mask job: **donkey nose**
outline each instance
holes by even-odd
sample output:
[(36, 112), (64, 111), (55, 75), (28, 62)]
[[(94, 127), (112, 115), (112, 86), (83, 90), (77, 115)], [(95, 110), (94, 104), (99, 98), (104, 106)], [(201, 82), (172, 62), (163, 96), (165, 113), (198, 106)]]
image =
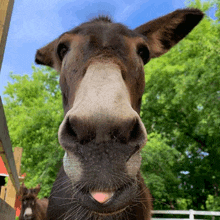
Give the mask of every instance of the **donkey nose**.
[(25, 209), (24, 216), (25, 219), (30, 219), (31, 218), (33, 213), (32, 214), (32, 209), (29, 207)]
[(101, 121), (97, 121), (97, 119), (91, 118), (82, 118), (75, 115), (68, 115), (64, 120), (60, 127), (59, 134), (59, 142), (64, 148), (68, 148), (74, 145), (74, 141), (83, 145), (91, 141), (95, 141), (96, 144), (109, 141), (114, 140), (137, 147), (137, 146), (141, 147), (145, 144), (146, 140), (146, 131), (143, 124), (138, 116), (134, 116), (126, 119), (120, 120), (113, 118), (109, 118), (106, 116), (105, 120)]

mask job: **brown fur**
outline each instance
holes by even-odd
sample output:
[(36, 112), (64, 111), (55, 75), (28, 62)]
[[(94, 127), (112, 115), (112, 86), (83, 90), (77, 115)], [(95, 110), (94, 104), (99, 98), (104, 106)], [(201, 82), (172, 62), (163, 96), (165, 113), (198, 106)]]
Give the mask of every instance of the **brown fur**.
[[(19, 220), (45, 220), (46, 218), (46, 213), (48, 205), (48, 198), (38, 199), (37, 196), (40, 190), (40, 186), (39, 185), (35, 188), (27, 189), (23, 183), (20, 187), (20, 191), (19, 194), (21, 195), (22, 205), (21, 214), (20, 212)], [(31, 207), (32, 211), (32, 215), (26, 217), (24, 214), (25, 210), (27, 207)]]
[[(53, 67), (60, 72), (60, 84), (62, 92), (65, 116), (59, 130), (59, 142), (66, 152), (64, 159), (64, 163), (59, 172), (50, 196), (47, 216), (48, 220), (63, 219), (76, 220), (150, 220), (152, 207), (150, 194), (140, 174), (140, 151), (146, 142), (146, 132), (140, 118), (141, 99), (143, 94), (145, 85), (143, 65), (150, 61), (150, 59), (161, 56), (188, 34), (199, 22), (204, 15), (199, 9), (184, 9), (175, 11), (169, 14), (144, 24), (132, 30), (121, 24), (114, 23), (107, 17), (96, 18), (73, 29), (63, 34), (52, 42), (37, 51), (36, 58), (36, 63)], [(102, 204), (92, 199), (90, 191), (98, 191), (105, 192), (112, 191), (114, 195), (109, 202)]]

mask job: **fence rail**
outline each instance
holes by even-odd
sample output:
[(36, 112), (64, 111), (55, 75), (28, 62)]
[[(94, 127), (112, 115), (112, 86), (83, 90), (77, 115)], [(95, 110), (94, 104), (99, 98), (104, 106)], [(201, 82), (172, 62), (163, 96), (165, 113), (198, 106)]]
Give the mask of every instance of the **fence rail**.
[(0, 95), (0, 156), (1, 156), (9, 175), (14, 187), (15, 187), (16, 191), (18, 192), (20, 186), (19, 181), (19, 180), (16, 168), (13, 154), (12, 147), (10, 139), (7, 125), (2, 102)]
[(3, 187), (1, 191), (0, 204), (0, 219), (3, 220), (14, 220), (15, 218), (15, 208), (14, 210), (16, 191), (18, 192), (20, 186), (16, 166), (19, 167), (20, 169), (20, 162), (22, 150), (22, 148), (16, 148), (14, 153), (19, 156), (16, 159), (16, 164), (15, 166), (14, 154), (13, 153), (10, 139), (7, 125), (2, 102), (0, 95), (0, 156), (1, 156), (6, 168), (10, 178), (9, 179), (7, 186), (7, 190)]
[[(193, 217), (196, 215), (206, 216), (210, 216), (214, 217), (216, 216), (220, 216), (220, 212), (216, 211), (196, 211), (191, 209), (189, 210), (153, 210), (152, 212), (153, 216), (155, 214), (164, 214), (183, 215), (189, 215), (189, 218), (185, 219), (187, 218), (152, 218), (152, 220), (183, 220), (197, 220)], [(214, 219), (213, 217), (212, 219)]]
[(6, 42), (9, 28), (9, 26), (11, 18), (12, 10), (13, 10), (14, 0), (1, 0), (0, 3), (0, 69), (1, 71), (1, 67), (3, 59)]

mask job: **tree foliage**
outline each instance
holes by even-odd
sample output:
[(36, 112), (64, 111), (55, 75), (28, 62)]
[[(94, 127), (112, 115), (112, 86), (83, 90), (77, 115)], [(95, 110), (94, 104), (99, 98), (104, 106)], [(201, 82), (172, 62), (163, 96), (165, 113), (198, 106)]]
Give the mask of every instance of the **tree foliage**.
[[(206, 12), (212, 7), (217, 7), (216, 16), (218, 20), (214, 21), (207, 16), (203, 20), (190, 34), (169, 52), (158, 59), (151, 60), (145, 67), (145, 74), (146, 86), (142, 101), (141, 117), (148, 131), (148, 141), (142, 152), (143, 159), (141, 169), (145, 181), (150, 189), (154, 199), (154, 209), (195, 209), (220, 210), (219, 190), (220, 180), (220, 172), (219, 168), (220, 160), (220, 67), (220, 0), (206, 1), (195, 0), (189, 2), (189, 6), (199, 8)], [(29, 187), (34, 187), (39, 183), (43, 184), (40, 196), (48, 196), (60, 165), (63, 155), (63, 151), (59, 145), (57, 137), (57, 132), (63, 117), (61, 94), (58, 84), (58, 75), (54, 70), (47, 68), (33, 68), (32, 76), (25, 75), (21, 76), (10, 74), (15, 83), (7, 85), (5, 92), (7, 96), (4, 106), (8, 125), (13, 146), (23, 147), (22, 164), (22, 172), (26, 173), (25, 183)]]
[(14, 80), (14, 84), (9, 82), (4, 93), (8, 95), (5, 99), (5, 104), (4, 106), (6, 114), (7, 122), (9, 128), (12, 145), (23, 148), (22, 161), (22, 173), (26, 173), (25, 184), (29, 187), (34, 187), (40, 182), (42, 186), (42, 190), (39, 192), (40, 197), (49, 195), (52, 185), (54, 181), (63, 155), (63, 151), (59, 146), (57, 134), (59, 126), (62, 121), (63, 113), (61, 99), (61, 93), (58, 84), (58, 76), (56, 72), (48, 68), (40, 69), (33, 67), (33, 73), (31, 77), (27, 75), (21, 76), (15, 74), (11, 74), (11, 78)]
[[(180, 180), (176, 178), (176, 174), (173, 168), (175, 162), (179, 157), (179, 153), (176, 149), (172, 147), (167, 144), (167, 139), (162, 137), (162, 135), (155, 132), (153, 132), (148, 135), (148, 142), (146, 147), (142, 151), (142, 169), (143, 175), (145, 182), (150, 189), (152, 194), (155, 199), (154, 204), (158, 209), (166, 208), (167, 209), (174, 204), (171, 202), (176, 198), (179, 184), (180, 184)], [(169, 201), (169, 204), (166, 202)]]
[[(220, 24), (206, 16), (200, 24), (183, 40), (168, 53), (159, 59), (152, 60), (145, 66), (146, 86), (143, 98), (142, 113), (142, 118), (149, 134), (156, 133), (160, 134), (164, 142), (172, 148), (176, 149), (180, 156), (167, 171), (172, 173), (176, 182), (180, 181), (179, 188), (175, 188), (176, 192), (176, 198), (166, 197), (166, 204), (174, 204), (175, 208), (182, 206), (183, 198), (187, 200), (190, 207), (186, 208), (201, 209), (207, 209), (206, 202), (209, 195), (218, 195), (219, 191), (220, 178), (219, 174), (220, 154), (219, 145), (220, 147), (220, 113), (220, 31), (219, 33)], [(204, 2), (196, 1), (189, 6), (198, 7), (205, 11), (211, 6), (210, 2)], [(161, 199), (158, 196), (159, 190), (150, 185), (149, 186), (156, 201)], [(171, 185), (172, 181), (161, 178), (160, 184)], [(142, 171), (150, 178), (146, 183), (151, 182), (151, 178), (145, 170)], [(147, 144), (145, 149), (152, 148), (151, 144)], [(145, 160), (150, 160), (149, 155)], [(160, 143), (158, 143), (158, 150), (160, 147)], [(162, 208), (155, 203), (157, 207)], [(156, 176), (159, 178), (160, 174)]]

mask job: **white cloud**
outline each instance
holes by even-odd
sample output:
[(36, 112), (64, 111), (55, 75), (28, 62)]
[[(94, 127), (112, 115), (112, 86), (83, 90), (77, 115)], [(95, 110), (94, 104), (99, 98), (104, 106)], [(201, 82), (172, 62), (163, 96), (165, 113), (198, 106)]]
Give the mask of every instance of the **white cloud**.
[(125, 22), (134, 12), (138, 11), (139, 8), (140, 10), (141, 5), (144, 3), (148, 2), (150, 0), (135, 0), (137, 1), (132, 1), (132, 3), (130, 2), (125, 2), (128, 4), (124, 4), (126, 3), (124, 2), (123, 1), (124, 5), (121, 5), (120, 9), (123, 8), (123, 10), (118, 11), (117, 15), (116, 16), (117, 20), (120, 22)]
[[(101, 1), (97, 2), (97, 0), (80, 1), (78, 0), (32, 0), (30, 3), (30, 0), (22, 0), (18, 2), (15, 1), (15, 4), (11, 23), (13, 24), (9, 33), (11, 38), (15, 43), (28, 41), (31, 42), (45, 42), (53, 39), (69, 29), (65, 29), (64, 24), (71, 23), (70, 28), (74, 27), (82, 22), (77, 17), (81, 8), (82, 12), (85, 8), (85, 5), (91, 5), (91, 9), (93, 8), (92, 5), (99, 3), (105, 4), (109, 3), (117, 7), (115, 12), (114, 19), (121, 22), (125, 21), (131, 14), (139, 8), (143, 2), (146, 2), (146, 0), (127, 1), (121, 0)], [(62, 14), (60, 14), (60, 10), (63, 8), (70, 7), (76, 10), (72, 12), (71, 22), (62, 20)], [(68, 13), (68, 8), (65, 10), (61, 13)]]
[(62, 25), (62, 18), (59, 17), (58, 10), (59, 9), (58, 4), (59, 3), (69, 2), (70, 0), (66, 1), (58, 0), (34, 0), (30, 1), (24, 0), (16, 4), (16, 0), (15, 3), (14, 10), (12, 16), (11, 25), (11, 29), (9, 33), (11, 38), (16, 41), (27, 41), (41, 42), (45, 39), (52, 39), (63, 33), (65, 31)]

